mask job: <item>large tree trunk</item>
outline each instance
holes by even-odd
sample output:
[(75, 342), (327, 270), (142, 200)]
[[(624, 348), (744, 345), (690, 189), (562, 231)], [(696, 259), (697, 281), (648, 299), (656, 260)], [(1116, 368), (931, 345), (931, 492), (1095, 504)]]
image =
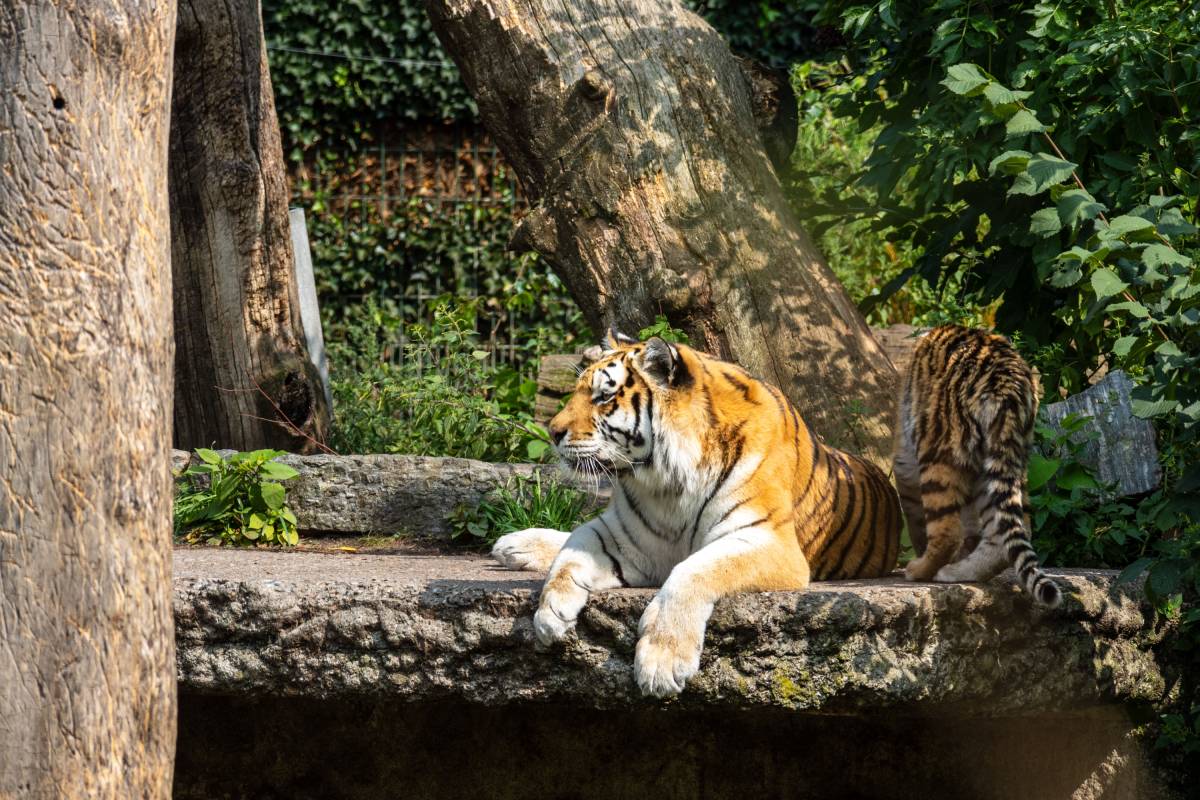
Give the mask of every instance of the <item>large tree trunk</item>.
[(174, 642), (171, 612), (171, 482), (169, 468), (172, 351), (166, 144), (175, 4), (130, 2), (68, 4), (42, 1), (0, 3), (0, 798), (138, 798), (170, 795), (176, 723)]
[(266, 446), (304, 452), (328, 430), (329, 412), (319, 375), (308, 359), (300, 314), (288, 221), (288, 190), (258, 0), (196, 0), (180, 5), (176, 36), (175, 78), (170, 137), (171, 238), (176, 330), (175, 445), (182, 448), (213, 445), (247, 450)]
[(749, 81), (717, 32), (675, 0), (532, 0), (518, 4), (493, 0), (426, 0), (437, 33), (460, 68), (487, 125), (536, 203), (514, 236), (514, 246), (538, 251), (551, 261), (596, 331), (613, 323), (634, 334), (661, 312), (702, 348), (735, 361), (783, 389), (825, 440), (885, 461), (888, 456), (895, 373), (857, 311), (789, 209), (755, 126)]

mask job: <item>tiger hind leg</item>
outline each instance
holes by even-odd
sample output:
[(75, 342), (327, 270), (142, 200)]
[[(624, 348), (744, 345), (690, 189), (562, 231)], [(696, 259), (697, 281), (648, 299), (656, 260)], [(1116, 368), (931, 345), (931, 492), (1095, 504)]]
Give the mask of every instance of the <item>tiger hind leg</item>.
[(968, 483), (961, 468), (948, 464), (933, 463), (921, 465), (921, 493), (926, 539), (926, 546), (923, 554), (905, 566), (905, 577), (911, 581), (930, 581), (959, 551), (963, 543), (963, 534), (961, 517), (966, 499)]
[(893, 471), (909, 540), (917, 556), (924, 555), (927, 540), (921, 493), (920, 469), (914, 448), (910, 441), (902, 441), (897, 450), (893, 463)]

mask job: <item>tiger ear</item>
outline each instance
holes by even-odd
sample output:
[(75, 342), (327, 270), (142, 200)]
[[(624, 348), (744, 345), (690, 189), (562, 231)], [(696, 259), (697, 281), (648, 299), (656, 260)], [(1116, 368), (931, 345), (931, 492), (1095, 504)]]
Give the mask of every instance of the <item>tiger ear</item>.
[(614, 327), (609, 327), (603, 344), (609, 349), (617, 349), (622, 346), (637, 344), (639, 341), (618, 331)]
[(655, 336), (646, 341), (645, 346), (641, 354), (640, 365), (644, 373), (653, 380), (663, 386), (670, 386), (674, 381), (680, 362), (678, 352), (675, 347), (659, 337)]

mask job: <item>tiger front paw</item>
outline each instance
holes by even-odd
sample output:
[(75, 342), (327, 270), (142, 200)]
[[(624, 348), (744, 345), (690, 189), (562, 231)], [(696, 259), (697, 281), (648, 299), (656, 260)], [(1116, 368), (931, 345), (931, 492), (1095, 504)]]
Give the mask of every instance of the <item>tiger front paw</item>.
[(677, 608), (663, 614), (664, 602), (659, 595), (649, 604), (643, 615), (639, 626), (640, 636), (635, 649), (634, 671), (637, 684), (644, 695), (665, 698), (673, 697), (681, 692), (690, 678), (698, 672), (703, 641), (704, 625), (708, 614), (691, 613)]
[(536, 637), (541, 644), (547, 646), (566, 639), (575, 628), (576, 619), (566, 619), (548, 603), (543, 603), (534, 615), (534, 629)]
[(570, 533), (546, 528), (531, 528), (504, 535), (497, 540), (491, 551), (492, 558), (508, 569), (547, 572), (568, 537)]

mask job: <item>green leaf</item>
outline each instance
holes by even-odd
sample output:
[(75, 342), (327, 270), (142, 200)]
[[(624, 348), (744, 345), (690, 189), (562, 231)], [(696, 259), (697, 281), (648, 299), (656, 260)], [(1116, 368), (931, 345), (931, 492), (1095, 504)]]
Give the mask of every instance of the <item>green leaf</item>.
[(1077, 266), (1070, 265), (1060, 268), (1053, 273), (1050, 279), (1050, 284), (1055, 287), (1060, 288), (1065, 288), (1075, 285), (1083, 276), (1082, 270)]
[(1178, 265), (1179, 266), (1187, 266), (1192, 263), (1192, 259), (1179, 253), (1167, 245), (1156, 243), (1147, 246), (1142, 252), (1141, 260), (1148, 266), (1154, 267)]
[(1183, 352), (1178, 345), (1171, 341), (1165, 341), (1159, 345), (1155, 350), (1156, 354), (1161, 356), (1176, 357), (1183, 356)]
[(537, 461), (543, 458), (549, 452), (549, 445), (544, 441), (536, 439), (532, 439), (527, 442), (526, 449), (528, 457), (532, 460)]
[(1112, 348), (1112, 352), (1119, 357), (1126, 357), (1134, 345), (1138, 342), (1140, 337), (1131, 335), (1121, 337), (1115, 342)]
[(1060, 460), (1047, 458), (1036, 452), (1030, 455), (1028, 467), (1028, 491), (1034, 491), (1045, 485), (1057, 472), (1061, 464)]
[(1161, 598), (1173, 594), (1179, 590), (1182, 576), (1187, 563), (1177, 559), (1170, 559), (1154, 563), (1150, 568), (1147, 580), (1147, 584), (1154, 594)]
[(1059, 488), (1069, 491), (1076, 489), (1099, 489), (1099, 484), (1083, 465), (1074, 463), (1067, 466), (1056, 478), (1056, 484)]
[(1135, 233), (1143, 231), (1153, 230), (1155, 224), (1147, 220), (1137, 216), (1123, 215), (1115, 218), (1110, 221), (1107, 227), (1103, 229), (1107, 234), (1123, 237)]
[(1134, 415), (1140, 418), (1151, 418), (1167, 414), (1177, 409), (1179, 405), (1178, 401), (1167, 399), (1144, 399), (1135, 397), (1131, 401), (1131, 409)]
[(258, 528), (251, 527), (245, 528), (241, 531), (242, 536), (252, 541), (258, 539), (261, 533), (261, 526)]
[(1036, 116), (1030, 111), (1026, 109), (1020, 109), (1008, 120), (1005, 127), (1007, 137), (1013, 137), (1033, 133), (1040, 133), (1047, 130), (1045, 126), (1037, 120)]
[(479, 361), (483, 361), (488, 359), (490, 354), (484, 350), (473, 350), (471, 353), (472, 357)]
[(207, 464), (215, 465), (221, 463), (221, 456), (213, 450), (205, 448), (196, 448), (195, 451), (198, 456)]
[(1039, 210), (1032, 215), (1029, 231), (1031, 234), (1046, 237), (1052, 236), (1062, 228), (1062, 223), (1056, 208), (1051, 207)]
[(1182, 202), (1184, 198), (1179, 195), (1172, 195), (1168, 196), (1158, 195), (1151, 195), (1147, 202), (1150, 207), (1155, 208), (1167, 208)]
[(998, 173), (1006, 175), (1016, 175), (1024, 171), (1031, 157), (1031, 153), (1023, 150), (1011, 150), (1003, 153), (992, 160), (989, 165), (989, 175), (994, 175)]
[(293, 511), (287, 507), (283, 507), (280, 511), (280, 516), (293, 525), (298, 524), (298, 521)]
[(1027, 171), (1023, 171), (1015, 176), (1013, 183), (1007, 193), (1008, 196), (1015, 195), (1034, 195), (1038, 192), (1036, 181), (1032, 178)]
[(991, 81), (978, 66), (968, 63), (954, 64), (948, 69), (946, 78), (941, 81), (942, 85), (955, 94), (966, 96), (973, 96), (979, 94)]
[(265, 519), (256, 513), (252, 513), (248, 523), (248, 527), (253, 529), (262, 528), (265, 524)]
[(1063, 224), (1074, 227), (1086, 220), (1093, 219), (1107, 210), (1106, 206), (1098, 202), (1086, 191), (1079, 189), (1070, 189), (1060, 195), (1056, 205)]
[(1018, 94), (997, 83), (992, 82), (986, 85), (983, 90), (987, 111), (998, 120), (1005, 121), (1021, 110)]
[(1107, 307), (1107, 312), (1122, 311), (1126, 311), (1132, 316), (1141, 319), (1146, 319), (1150, 316), (1149, 311), (1144, 305), (1136, 301), (1128, 301), (1113, 304)]
[(260, 488), (262, 498), (267, 507), (271, 509), (276, 510), (283, 506), (285, 495), (285, 489), (281, 484), (270, 482), (263, 482)]
[(1135, 579), (1155, 561), (1148, 557), (1143, 557), (1138, 559), (1124, 568), (1121, 572), (1116, 580), (1117, 584), (1129, 582)]
[(1112, 269), (1106, 268), (1099, 268), (1091, 275), (1091, 283), (1098, 299), (1102, 300), (1121, 293), (1128, 288), (1128, 284), (1120, 279)]
[(259, 471), (263, 476), (277, 480), (286, 480), (294, 478), (298, 476), (299, 472), (290, 466), (274, 461), (268, 461), (259, 466)]
[(1050, 186), (1058, 184), (1070, 178), (1077, 165), (1075, 163), (1042, 153), (1038, 153), (1031, 158), (1026, 170), (1035, 183), (1035, 192), (1041, 192)]
[(1068, 261), (1087, 262), (1094, 256), (1093, 252), (1084, 248), (1078, 246), (1074, 246), (1068, 251), (1063, 252), (1055, 258), (1059, 261)]
[(1159, 232), (1166, 236), (1189, 235), (1196, 233), (1198, 229), (1184, 219), (1179, 209), (1172, 208), (1164, 210), (1159, 217), (1157, 225)]

